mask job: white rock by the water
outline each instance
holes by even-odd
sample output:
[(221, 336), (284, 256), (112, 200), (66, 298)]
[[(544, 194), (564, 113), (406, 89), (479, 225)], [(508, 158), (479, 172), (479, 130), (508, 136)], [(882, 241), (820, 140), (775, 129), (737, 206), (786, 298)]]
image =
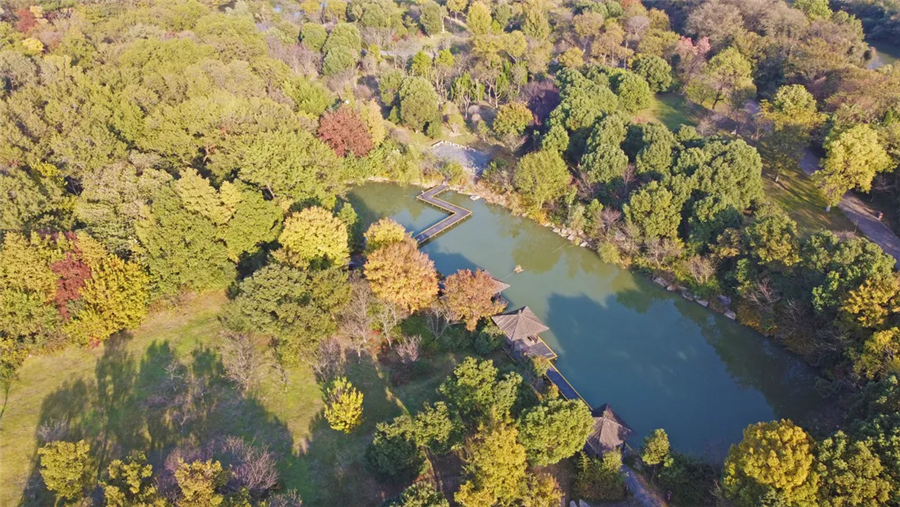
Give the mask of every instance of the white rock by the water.
[(729, 310), (724, 311), (724, 315), (728, 318), (732, 320), (734, 320), (736, 319), (736, 315), (733, 311)]
[(699, 304), (704, 307), (707, 307), (709, 303), (705, 300), (698, 299), (695, 301)]
[(586, 241), (583, 241), (580, 243), (580, 247), (587, 247), (589, 246), (587, 242)]
[(572, 501), (570, 501), (569, 507), (579, 507), (573, 499)]
[(578, 507), (591, 507), (588, 503), (583, 500), (579, 500), (579, 502)]

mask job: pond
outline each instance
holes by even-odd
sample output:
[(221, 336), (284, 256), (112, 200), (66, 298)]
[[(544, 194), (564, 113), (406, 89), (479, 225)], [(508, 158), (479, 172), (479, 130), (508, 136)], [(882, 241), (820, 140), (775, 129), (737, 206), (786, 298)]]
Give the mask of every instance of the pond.
[(868, 69), (876, 69), (891, 64), (896, 64), (900, 59), (900, 45), (884, 41), (876, 41), (869, 44), (875, 49), (873, 57), (869, 62), (867, 66)]
[[(533, 221), (512, 215), (505, 209), (450, 192), (441, 197), (473, 211), (473, 217), (422, 247), (444, 275), (460, 269), (483, 268), (512, 286), (504, 292), (514, 308), (528, 305), (551, 330), (541, 335), (559, 356), (556, 367), (593, 407), (607, 402), (639, 435), (630, 443), (636, 448), (641, 437), (656, 427), (665, 428), (677, 450), (721, 461), (731, 444), (740, 440), (742, 429), (751, 423), (789, 417), (800, 423), (817, 413), (825, 401), (814, 391), (815, 372), (789, 353), (761, 335), (718, 314), (666, 291), (643, 277), (601, 261), (593, 251), (573, 245)], [(384, 216), (391, 217), (416, 233), (445, 216), (415, 199), (419, 189), (386, 184), (369, 184), (354, 189), (349, 198), (366, 225)], [(525, 271), (513, 274), (517, 264)]]

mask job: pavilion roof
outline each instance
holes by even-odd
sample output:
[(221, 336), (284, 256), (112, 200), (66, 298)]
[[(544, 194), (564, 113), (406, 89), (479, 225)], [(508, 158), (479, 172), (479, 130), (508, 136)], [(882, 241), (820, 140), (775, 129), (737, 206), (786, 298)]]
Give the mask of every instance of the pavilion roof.
[(594, 425), (591, 433), (585, 445), (597, 455), (616, 449), (623, 444), (625, 440), (634, 434), (634, 430), (629, 427), (619, 416), (614, 413), (608, 404), (604, 404), (594, 409), (590, 412), (594, 418)]
[(513, 341), (522, 340), (529, 337), (536, 336), (540, 333), (549, 330), (527, 306), (521, 308), (493, 316), (492, 319), (508, 338)]

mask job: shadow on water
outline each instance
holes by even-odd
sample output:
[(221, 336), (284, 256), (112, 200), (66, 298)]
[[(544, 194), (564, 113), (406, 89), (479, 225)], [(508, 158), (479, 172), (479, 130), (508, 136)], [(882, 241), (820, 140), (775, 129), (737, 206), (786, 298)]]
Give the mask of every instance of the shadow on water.
[[(788, 417), (801, 421), (812, 413), (821, 402), (811, 395), (814, 376), (811, 370), (767, 339), (748, 330), (719, 321), (724, 318), (683, 299), (660, 291), (647, 291), (638, 289), (616, 292), (614, 301), (599, 302), (585, 295), (576, 296), (550, 295), (546, 324), (565, 338), (569, 350), (561, 353), (557, 365), (583, 397), (593, 406), (608, 402), (641, 436), (658, 427), (666, 428), (676, 448), (715, 460), (723, 459), (730, 444), (740, 439), (742, 429), (752, 422)], [(631, 311), (622, 312), (622, 305)]]
[[(390, 397), (387, 383), (370, 357), (350, 358), (345, 375), (365, 393), (364, 408), (367, 420), (355, 434), (347, 435), (332, 430), (319, 412), (310, 420), (307, 438), (301, 444), (295, 442), (285, 420), (271, 413), (256, 393), (243, 394), (223, 376), (224, 369), (218, 352), (201, 345), (187, 355), (176, 353), (168, 341), (154, 341), (139, 358), (125, 348), (131, 336), (122, 334), (109, 341), (96, 365), (94, 379), (67, 382), (43, 400), (37, 433), (40, 446), (42, 429), (58, 421), (66, 421), (68, 429), (62, 437), (72, 442), (83, 438), (90, 443), (98, 477), (102, 477), (111, 461), (125, 456), (132, 450), (143, 450), (161, 483), (174, 484), (165, 468), (166, 457), (176, 449), (198, 450), (217, 459), (218, 448), (211, 444), (236, 435), (252, 445), (266, 447), (276, 456), (281, 490), (297, 489), (306, 505), (336, 505), (346, 502), (356, 505), (377, 505), (397, 491), (378, 486), (364, 471), (364, 453), (377, 422), (395, 417), (403, 412), (402, 405)], [(20, 506), (53, 505), (53, 495), (42, 485), (35, 447), (32, 454), (33, 463)], [(101, 490), (92, 491), (96, 505), (103, 500)], [(277, 391), (270, 405), (286, 392), (286, 387)]]

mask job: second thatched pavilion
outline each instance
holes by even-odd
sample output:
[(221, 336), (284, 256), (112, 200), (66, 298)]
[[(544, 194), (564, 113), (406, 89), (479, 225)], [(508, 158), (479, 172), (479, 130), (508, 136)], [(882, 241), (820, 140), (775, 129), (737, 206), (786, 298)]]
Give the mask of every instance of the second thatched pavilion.
[(514, 357), (520, 358), (524, 356), (533, 357), (544, 357), (551, 360), (557, 357), (550, 347), (539, 337), (540, 333), (550, 329), (541, 322), (531, 309), (526, 306), (521, 308), (493, 316), (492, 319), (505, 335), (507, 348)]

